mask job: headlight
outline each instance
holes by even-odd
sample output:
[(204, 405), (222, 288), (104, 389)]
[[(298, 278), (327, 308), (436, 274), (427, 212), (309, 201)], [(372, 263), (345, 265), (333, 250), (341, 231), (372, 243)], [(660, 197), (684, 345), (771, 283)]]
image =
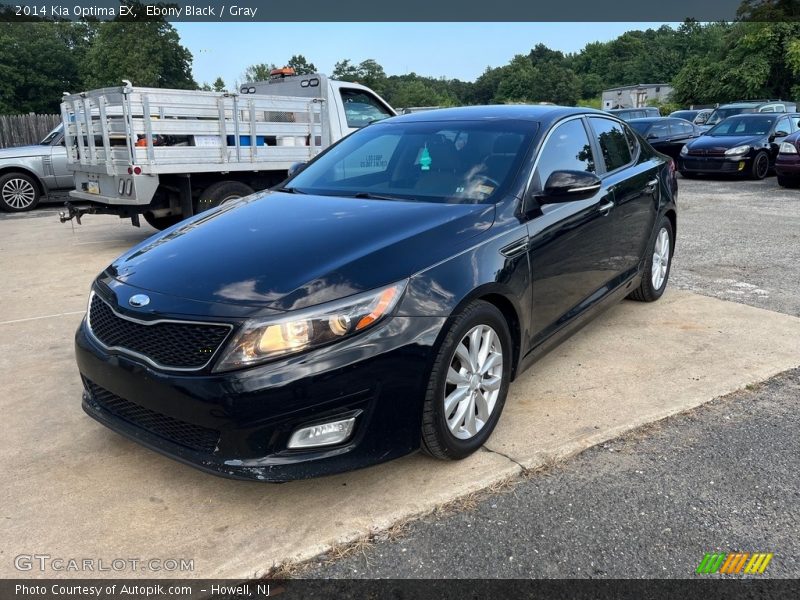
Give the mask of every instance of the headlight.
[(680, 155), (684, 156), (688, 155), (689, 151), (687, 145), (685, 145), (681, 148), (680, 153)]
[(780, 147), (780, 153), (787, 154), (798, 154), (796, 147), (792, 143), (788, 142), (783, 142)]
[(724, 152), (726, 156), (732, 156), (741, 155), (745, 154), (749, 152), (751, 148), (749, 145), (743, 145), (734, 147)]
[(392, 314), (407, 284), (406, 280), (386, 287), (306, 309), (262, 319), (248, 321), (228, 345), (214, 371), (225, 371), (250, 366), (347, 338), (374, 326)]

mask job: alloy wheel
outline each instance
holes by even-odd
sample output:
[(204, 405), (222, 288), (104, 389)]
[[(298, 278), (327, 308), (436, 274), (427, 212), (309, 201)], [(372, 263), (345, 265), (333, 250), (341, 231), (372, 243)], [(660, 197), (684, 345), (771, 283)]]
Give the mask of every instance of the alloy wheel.
[(666, 279), (670, 256), (670, 238), (669, 233), (665, 227), (662, 227), (658, 233), (654, 247), (651, 271), (651, 279), (653, 290), (660, 290)]
[(7, 205), (16, 210), (23, 210), (29, 207), (34, 203), (36, 196), (36, 191), (33, 185), (27, 180), (20, 178), (11, 178), (3, 185), (2, 192), (2, 199)]
[(487, 325), (478, 325), (467, 332), (457, 346), (448, 369), (443, 400), (445, 418), (450, 432), (458, 439), (467, 440), (475, 436), (489, 420), (496, 406), (503, 380), (503, 353), (501, 341), (494, 329)]

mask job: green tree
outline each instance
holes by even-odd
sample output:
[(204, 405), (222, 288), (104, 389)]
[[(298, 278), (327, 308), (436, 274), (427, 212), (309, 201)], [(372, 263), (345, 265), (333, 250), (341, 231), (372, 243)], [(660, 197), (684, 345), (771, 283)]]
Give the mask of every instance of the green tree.
[(288, 60), (287, 66), (293, 68), (297, 74), (302, 75), (312, 74), (318, 72), (314, 64), (307, 61), (307, 59), (302, 55), (294, 55)]
[(87, 51), (82, 70), (86, 87), (91, 88), (120, 85), (122, 80), (126, 79), (139, 86), (186, 89), (197, 89), (191, 72), (192, 56), (188, 49), (181, 45), (179, 35), (172, 25), (162, 20), (138, 21), (119, 19), (99, 24), (91, 46)]
[(342, 81), (353, 82), (357, 80), (359, 76), (358, 67), (351, 62), (350, 59), (345, 59), (336, 63), (335, 63), (331, 78)]
[(220, 77), (217, 77), (211, 87), (212, 87), (213, 91), (217, 92), (221, 92), (225, 91), (226, 87), (224, 80)]
[(10, 114), (31, 112), (42, 113), (58, 113), (63, 92), (78, 92), (83, 88), (79, 68), (93, 34), (93, 29), (85, 24), (57, 23), (6, 23), (0, 23), (0, 113)]
[(241, 78), (246, 82), (251, 82), (264, 81), (268, 80), (270, 76), (270, 72), (276, 68), (276, 65), (272, 63), (259, 63), (248, 66), (245, 70)]

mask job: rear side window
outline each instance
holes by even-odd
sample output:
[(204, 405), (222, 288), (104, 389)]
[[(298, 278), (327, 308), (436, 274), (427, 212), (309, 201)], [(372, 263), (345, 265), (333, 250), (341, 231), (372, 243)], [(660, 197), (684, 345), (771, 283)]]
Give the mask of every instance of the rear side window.
[(691, 135), (693, 132), (693, 127), (688, 123), (683, 123), (679, 121), (674, 121), (670, 123), (670, 127), (673, 135)]
[(622, 167), (630, 163), (632, 159), (630, 146), (626, 135), (621, 125), (614, 121), (608, 119), (596, 117), (591, 117), (590, 122), (594, 131), (595, 138), (600, 146), (604, 163), (607, 171), (613, 171)]
[(664, 122), (657, 122), (659, 123), (654, 123), (650, 129), (647, 133), (647, 137), (663, 138), (668, 137), (670, 133), (668, 124)]
[(539, 154), (538, 161), (533, 180), (533, 189), (542, 190), (552, 172), (559, 170), (571, 170), (591, 172), (597, 172), (588, 136), (581, 119), (573, 119), (556, 126), (550, 135)]

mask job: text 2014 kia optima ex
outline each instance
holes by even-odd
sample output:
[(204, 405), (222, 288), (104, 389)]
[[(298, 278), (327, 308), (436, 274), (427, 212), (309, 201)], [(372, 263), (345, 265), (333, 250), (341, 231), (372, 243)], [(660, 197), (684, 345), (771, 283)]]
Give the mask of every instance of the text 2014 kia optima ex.
[(675, 240), (677, 186), (673, 162), (654, 150), (622, 121), (598, 111), (548, 106), (492, 106), (428, 111), (371, 124), (328, 149), (274, 190), (234, 201), (196, 216), (150, 238), (117, 259), (93, 283), (87, 315), (76, 335), (77, 360), (84, 385), (84, 410), (101, 423), (153, 449), (210, 472), (237, 478), (279, 481), (325, 475), (389, 460), (419, 449), (441, 459), (462, 459), (484, 444), (499, 420), (510, 384), (523, 369), (605, 307), (625, 297), (656, 301), (666, 288)]

